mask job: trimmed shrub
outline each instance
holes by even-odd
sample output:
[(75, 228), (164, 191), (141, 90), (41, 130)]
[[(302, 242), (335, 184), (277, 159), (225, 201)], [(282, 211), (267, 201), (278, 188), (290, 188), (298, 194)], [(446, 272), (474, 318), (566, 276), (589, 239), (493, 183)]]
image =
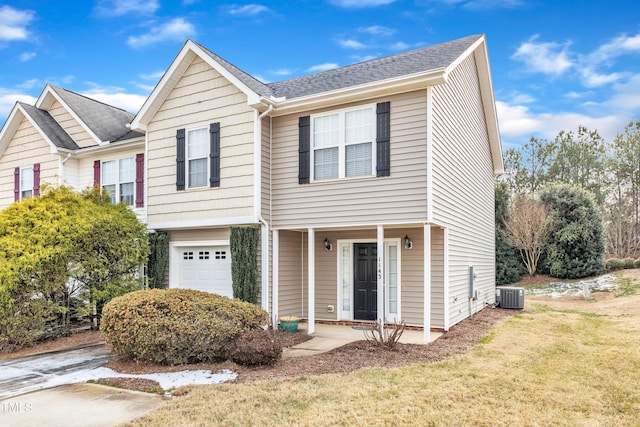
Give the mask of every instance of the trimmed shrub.
[(623, 269), (625, 264), (623, 260), (618, 258), (610, 258), (605, 261), (606, 271), (612, 271), (619, 270)]
[(624, 260), (623, 258), (624, 267), (622, 268), (627, 269), (631, 269), (635, 268), (636, 260), (632, 258), (625, 258)]
[(240, 336), (235, 343), (230, 346), (229, 356), (235, 363), (247, 366), (270, 365), (278, 361), (282, 357), (283, 346), (276, 333), (272, 330), (256, 330), (247, 332)]
[(634, 264), (634, 268), (640, 268), (640, 258), (636, 259)]
[(106, 343), (115, 354), (131, 359), (148, 361), (171, 365), (226, 360), (228, 347), (244, 332), (259, 329), (268, 324), (268, 314), (256, 305), (205, 292), (185, 289), (149, 289), (151, 290), (133, 292), (114, 299), (104, 307), (101, 324)]

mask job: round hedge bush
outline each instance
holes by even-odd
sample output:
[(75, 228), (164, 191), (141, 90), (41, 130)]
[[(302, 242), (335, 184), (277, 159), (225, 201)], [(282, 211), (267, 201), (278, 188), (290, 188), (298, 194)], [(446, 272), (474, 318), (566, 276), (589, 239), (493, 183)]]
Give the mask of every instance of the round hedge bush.
[(152, 289), (128, 293), (112, 300), (104, 306), (101, 323), (101, 327), (107, 346), (116, 354), (130, 359), (148, 361), (171, 365), (226, 360), (228, 356), (228, 347), (244, 332), (260, 329), (268, 324), (268, 313), (256, 305), (206, 292), (184, 289)]
[(271, 330), (254, 330), (242, 334), (230, 347), (229, 356), (231, 360), (240, 365), (251, 366), (270, 365), (276, 362), (281, 358), (283, 350), (283, 346), (275, 331)]

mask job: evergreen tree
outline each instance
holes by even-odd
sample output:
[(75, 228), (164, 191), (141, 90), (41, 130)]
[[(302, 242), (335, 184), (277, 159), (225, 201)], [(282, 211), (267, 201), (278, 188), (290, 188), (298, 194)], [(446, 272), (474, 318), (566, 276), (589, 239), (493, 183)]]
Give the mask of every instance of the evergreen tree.
[(603, 221), (592, 195), (585, 190), (565, 184), (549, 186), (541, 194), (541, 200), (550, 208), (550, 232), (545, 249), (546, 263), (552, 276), (565, 279), (591, 276), (604, 272), (605, 243)]

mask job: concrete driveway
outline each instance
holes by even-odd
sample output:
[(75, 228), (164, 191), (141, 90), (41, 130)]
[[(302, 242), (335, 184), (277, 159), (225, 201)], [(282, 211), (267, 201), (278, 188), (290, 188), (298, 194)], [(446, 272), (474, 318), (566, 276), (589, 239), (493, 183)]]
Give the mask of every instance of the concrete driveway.
[(86, 384), (87, 373), (105, 364), (110, 354), (103, 343), (67, 350), (0, 361), (0, 426), (38, 426), (112, 426), (138, 417), (164, 404), (168, 399), (162, 396), (119, 389), (92, 384)]

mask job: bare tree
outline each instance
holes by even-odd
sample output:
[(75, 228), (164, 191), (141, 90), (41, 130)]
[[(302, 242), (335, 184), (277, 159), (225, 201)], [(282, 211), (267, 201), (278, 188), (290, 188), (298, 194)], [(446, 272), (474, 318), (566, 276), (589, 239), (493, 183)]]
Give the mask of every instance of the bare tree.
[(522, 259), (528, 271), (529, 275), (535, 275), (539, 260), (542, 253), (545, 241), (550, 231), (547, 225), (547, 220), (549, 213), (548, 209), (544, 204), (529, 197), (519, 196), (514, 199), (509, 218), (504, 221), (505, 227), (504, 234), (507, 240), (519, 250)]

